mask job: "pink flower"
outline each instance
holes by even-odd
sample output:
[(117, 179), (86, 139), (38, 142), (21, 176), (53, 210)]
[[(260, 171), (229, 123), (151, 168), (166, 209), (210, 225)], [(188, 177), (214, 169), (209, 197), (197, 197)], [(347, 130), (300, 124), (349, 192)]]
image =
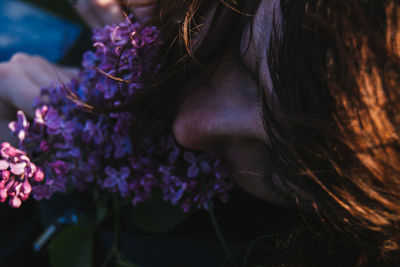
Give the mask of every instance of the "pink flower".
[(10, 122), (8, 126), (11, 131), (17, 136), (21, 144), (24, 140), (25, 140), (29, 126), (29, 124), (25, 115), (23, 111), (19, 110), (17, 113), (17, 121)]
[(24, 152), (13, 147), (8, 143), (2, 143), (0, 146), (0, 153), (1, 157), (0, 162), (0, 202), (5, 202), (8, 197), (10, 206), (16, 208), (20, 207), (23, 201), (27, 200), (32, 190), (31, 182), (43, 180), (43, 172), (37, 168), (35, 164), (31, 162)]

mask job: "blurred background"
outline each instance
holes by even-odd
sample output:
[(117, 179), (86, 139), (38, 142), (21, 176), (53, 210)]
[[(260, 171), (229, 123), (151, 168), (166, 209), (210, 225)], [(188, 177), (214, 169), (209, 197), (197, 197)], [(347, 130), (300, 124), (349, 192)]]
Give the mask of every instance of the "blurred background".
[[(71, 5), (71, 4), (68, 3), (68, 0), (11, 0), (14, 2), (19, 1), (27, 4), (42, 8), (54, 14), (56, 14), (63, 18), (73, 21), (80, 23), (81, 21), (79, 17), (75, 12)], [(3, 1), (10, 1), (8, 0), (0, 0)]]
[(16, 52), (25, 52), (31, 54), (41, 55), (51, 61), (56, 62), (61, 61), (86, 29), (83, 23), (75, 12), (70, 3), (66, 0), (0, 0), (0, 61), (6, 61)]
[[(85, 26), (67, 0), (0, 0), (0, 62), (7, 61), (15, 52), (24, 52), (29, 54), (40, 55), (53, 62), (57, 62), (66, 65), (79, 65), (82, 52), (90, 48), (90, 30)], [(24, 266), (31, 265), (45, 267), (49, 266), (47, 251), (36, 253), (32, 250), (33, 241), (43, 232), (43, 214), (39, 212), (37, 204), (30, 198), (20, 209), (12, 209), (6, 204), (0, 205), (0, 266)]]

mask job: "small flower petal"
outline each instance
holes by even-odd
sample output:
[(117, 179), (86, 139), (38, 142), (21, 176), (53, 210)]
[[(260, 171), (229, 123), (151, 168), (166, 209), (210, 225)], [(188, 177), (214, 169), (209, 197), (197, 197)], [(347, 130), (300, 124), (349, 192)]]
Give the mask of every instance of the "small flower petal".
[(10, 169), (11, 173), (18, 176), (23, 174), (25, 172), (25, 168), (27, 164), (25, 162), (22, 162), (18, 163), (10, 163)]
[(4, 160), (0, 160), (0, 170), (4, 170), (8, 169), (9, 165), (8, 161)]

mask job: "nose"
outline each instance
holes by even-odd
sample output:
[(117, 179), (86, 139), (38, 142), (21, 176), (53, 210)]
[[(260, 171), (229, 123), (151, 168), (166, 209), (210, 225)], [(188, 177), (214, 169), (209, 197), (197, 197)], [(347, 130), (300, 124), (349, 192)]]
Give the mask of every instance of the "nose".
[(188, 86), (197, 86), (192, 94), (186, 99), (174, 121), (173, 126), (173, 131), (178, 143), (187, 148), (206, 151), (212, 151), (222, 149), (235, 144), (241, 145), (247, 142), (255, 143), (253, 141), (268, 142), (263, 126), (260, 100), (257, 88), (250, 75), (243, 66), (232, 58), (224, 58), (218, 68), (207, 82), (199, 81), (199, 78), (194, 78)]

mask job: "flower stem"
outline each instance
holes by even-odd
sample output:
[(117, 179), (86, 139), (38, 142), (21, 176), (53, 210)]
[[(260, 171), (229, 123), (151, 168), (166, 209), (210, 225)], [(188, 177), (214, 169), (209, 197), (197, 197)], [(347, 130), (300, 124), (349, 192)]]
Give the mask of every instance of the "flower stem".
[(115, 215), (114, 220), (115, 218), (114, 225), (115, 228), (114, 233), (114, 243), (113, 247), (118, 251), (119, 236), (120, 226), (120, 208), (119, 203), (118, 196), (113, 195), (114, 205), (114, 209)]
[(120, 223), (120, 209), (119, 205), (118, 196), (113, 195), (114, 213), (114, 238), (113, 245), (106, 258), (101, 266), (106, 267), (107, 265), (111, 260), (114, 255), (119, 259), (120, 259), (120, 254), (118, 248), (119, 239)]
[[(218, 223), (217, 219), (214, 213), (212, 205), (210, 200), (206, 197), (206, 200), (209, 214), (215, 231), (217, 235), (217, 237), (219, 241), (229, 260), (232, 262), (233, 266), (238, 266), (226, 242)], [(202, 186), (205, 193), (206, 193), (206, 185), (205, 181), (204, 176), (200, 176)]]

